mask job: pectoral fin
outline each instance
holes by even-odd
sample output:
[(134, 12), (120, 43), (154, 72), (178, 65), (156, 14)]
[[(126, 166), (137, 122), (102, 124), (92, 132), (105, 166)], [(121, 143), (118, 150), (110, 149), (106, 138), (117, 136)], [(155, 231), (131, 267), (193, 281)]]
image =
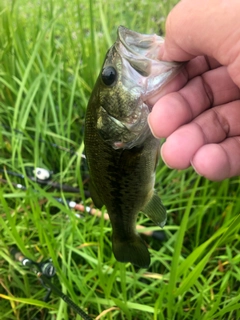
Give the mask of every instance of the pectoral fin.
[(152, 197), (142, 211), (145, 214), (157, 225), (161, 226), (159, 227), (164, 227), (167, 217), (167, 213), (165, 208), (162, 203), (160, 197), (156, 194), (158, 193), (154, 192)]

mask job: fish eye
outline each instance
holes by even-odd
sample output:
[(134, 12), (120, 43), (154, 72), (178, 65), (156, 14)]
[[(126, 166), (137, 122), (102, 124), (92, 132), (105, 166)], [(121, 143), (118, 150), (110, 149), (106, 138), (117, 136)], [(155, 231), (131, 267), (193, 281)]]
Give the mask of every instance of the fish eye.
[(102, 74), (101, 75), (103, 83), (107, 86), (109, 86), (113, 84), (117, 78), (117, 72), (115, 68), (111, 66), (109, 66), (107, 67), (102, 70)]

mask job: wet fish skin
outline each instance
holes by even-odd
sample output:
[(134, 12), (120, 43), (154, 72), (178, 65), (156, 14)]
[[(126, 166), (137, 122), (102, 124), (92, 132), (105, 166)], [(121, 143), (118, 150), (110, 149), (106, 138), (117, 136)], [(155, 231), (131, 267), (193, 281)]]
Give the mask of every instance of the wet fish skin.
[(85, 149), (91, 181), (90, 190), (92, 198), (96, 207), (100, 208), (105, 205), (109, 214), (113, 230), (112, 238), (113, 244), (113, 252), (117, 260), (121, 262), (130, 262), (140, 267), (148, 267), (150, 263), (150, 256), (146, 245), (136, 231), (136, 221), (139, 211), (143, 212), (158, 225), (163, 227), (166, 221), (166, 211), (154, 189), (155, 177), (155, 172), (159, 156), (159, 142), (151, 133), (147, 121), (147, 117), (151, 108), (144, 101), (163, 86), (180, 68), (179, 64), (165, 62), (160, 63), (156, 58), (162, 38), (152, 35), (142, 35), (120, 26), (118, 30), (118, 39), (108, 52), (88, 104), (85, 123)]

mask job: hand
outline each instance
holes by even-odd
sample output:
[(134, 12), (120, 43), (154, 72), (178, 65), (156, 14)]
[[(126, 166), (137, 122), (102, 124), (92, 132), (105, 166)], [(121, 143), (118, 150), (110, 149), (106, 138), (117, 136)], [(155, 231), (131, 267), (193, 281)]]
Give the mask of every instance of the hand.
[(183, 68), (180, 74), (159, 93), (151, 102), (155, 104), (149, 116), (149, 124), (154, 135), (159, 138), (167, 138), (161, 149), (162, 158), (169, 167), (179, 169), (184, 169), (192, 165), (196, 172), (212, 180), (221, 180), (233, 176), (240, 175), (240, 29), (240, 0), (230, 0), (181, 0), (168, 16), (166, 27), (166, 38), (160, 54), (160, 59), (165, 60), (185, 61), (190, 60)]

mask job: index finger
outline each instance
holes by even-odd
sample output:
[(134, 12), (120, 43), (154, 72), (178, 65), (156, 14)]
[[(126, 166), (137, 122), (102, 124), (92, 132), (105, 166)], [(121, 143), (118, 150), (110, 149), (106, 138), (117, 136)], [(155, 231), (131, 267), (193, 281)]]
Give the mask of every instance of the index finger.
[(148, 121), (153, 134), (157, 138), (166, 138), (180, 126), (189, 122), (208, 108), (232, 101), (240, 98), (240, 90), (233, 82), (228, 73), (226, 67), (223, 66), (207, 72), (200, 76), (194, 78), (188, 82), (186, 86), (181, 89), (177, 92), (170, 93), (162, 97), (154, 106), (151, 113), (149, 114)]
[(157, 93), (155, 95), (148, 99), (148, 103), (150, 103), (150, 105), (154, 105), (161, 97), (169, 93), (174, 92), (179, 90), (184, 86), (185, 86), (187, 82), (198, 75), (200, 75), (208, 71), (216, 68), (220, 66), (219, 62), (218, 62), (213, 58), (202, 56), (198, 56), (186, 63), (183, 67), (178, 75), (170, 82), (165, 86)]

